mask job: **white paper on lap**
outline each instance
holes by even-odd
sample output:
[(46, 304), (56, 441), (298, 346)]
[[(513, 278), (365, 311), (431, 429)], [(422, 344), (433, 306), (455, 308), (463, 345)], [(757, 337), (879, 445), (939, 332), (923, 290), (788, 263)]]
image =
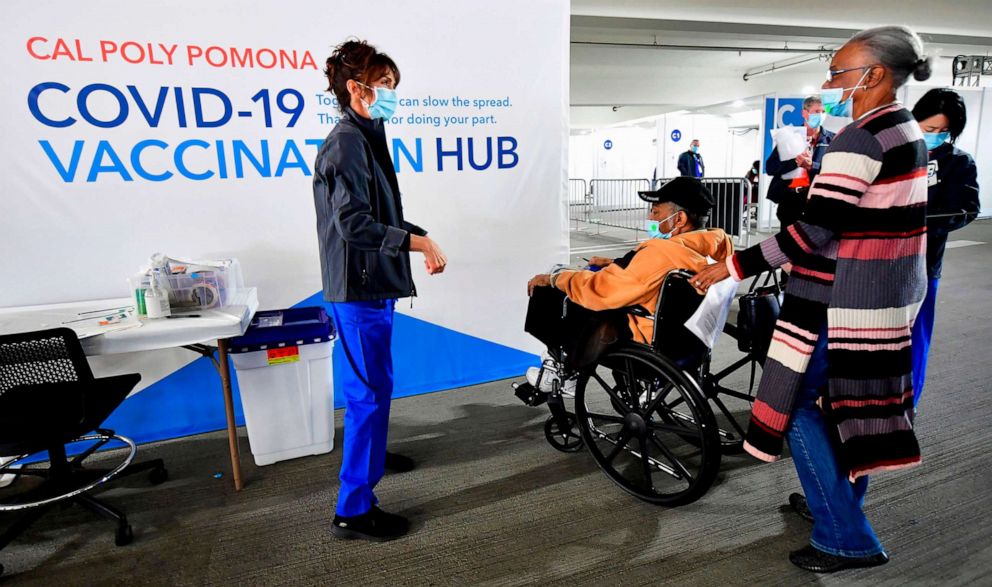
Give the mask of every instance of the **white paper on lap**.
[(707, 291), (706, 295), (694, 314), (685, 323), (686, 328), (698, 337), (710, 350), (714, 347), (717, 339), (722, 330), (729, 314), (730, 307), (738, 288), (738, 281), (728, 278), (712, 285)]

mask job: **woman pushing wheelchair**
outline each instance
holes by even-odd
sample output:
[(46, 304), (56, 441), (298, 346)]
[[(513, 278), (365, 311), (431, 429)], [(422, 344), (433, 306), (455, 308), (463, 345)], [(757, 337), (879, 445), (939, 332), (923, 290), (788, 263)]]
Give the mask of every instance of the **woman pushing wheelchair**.
[(931, 76), (930, 61), (918, 36), (906, 27), (888, 26), (861, 31), (833, 55), (822, 94), (823, 106), (831, 116), (850, 116), (855, 120), (838, 132), (809, 191), (809, 199), (801, 219), (775, 236), (697, 274), (693, 284), (702, 289), (729, 276), (738, 280), (792, 262), (793, 268), (751, 416), (744, 449), (761, 460), (778, 460), (787, 440), (805, 494), (789, 496), (794, 508), (814, 521), (809, 545), (790, 553), (790, 561), (801, 568), (820, 573), (885, 564), (889, 559), (863, 510), (869, 474), (915, 466), (922, 460), (912, 421), (914, 402), (911, 330), (926, 292), (927, 145), (915, 118), (896, 98), (896, 91), (911, 76), (920, 82)]

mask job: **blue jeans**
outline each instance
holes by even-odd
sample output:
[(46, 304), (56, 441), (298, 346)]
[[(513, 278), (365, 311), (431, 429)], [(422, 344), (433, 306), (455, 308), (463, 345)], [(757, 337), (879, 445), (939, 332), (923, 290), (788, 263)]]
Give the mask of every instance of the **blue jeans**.
[(913, 368), (914, 408), (918, 403), (924, 386), (929, 349), (932, 337), (935, 318), (935, 303), (937, 291), (939, 284), (939, 278), (931, 278), (928, 283), (928, 288), (926, 296), (920, 308), (912, 329), (912, 352)]
[(335, 374), (341, 384), (345, 400), (343, 455), (340, 473), (340, 487), (336, 510), (338, 516), (351, 517), (366, 513), (378, 502), (373, 490), (384, 474), (386, 445), (390, 404), (393, 388), (393, 373), (391, 345), (395, 299), (378, 301), (334, 303), (330, 305), (338, 336), (338, 342), (345, 354), (345, 368)]
[(799, 479), (814, 519), (814, 523), (810, 543), (816, 549), (838, 556), (857, 557), (879, 554), (883, 549), (862, 509), (869, 479), (864, 476), (852, 484), (848, 479), (848, 473), (839, 467), (832, 439), (823, 412), (816, 404), (820, 389), (827, 385), (827, 331), (824, 326), (814, 351), (798, 397), (787, 434), (787, 438)]

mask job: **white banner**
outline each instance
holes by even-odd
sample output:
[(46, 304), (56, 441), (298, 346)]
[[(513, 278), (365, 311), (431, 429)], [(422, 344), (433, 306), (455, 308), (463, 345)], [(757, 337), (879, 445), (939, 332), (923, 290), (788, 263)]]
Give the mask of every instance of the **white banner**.
[(537, 271), (567, 258), (566, 162), (569, 4), (563, 0), (506, 0), (492, 4), (447, 0), (425, 3), (373, 0), (359, 3), (192, 1), (157, 2), (5, 0), (0, 9), (6, 32), (1, 41), (5, 76), (0, 92), (0, 155), (8, 164), (0, 179), (3, 202), (0, 308), (127, 295), (126, 279), (155, 251), (181, 258), (240, 258), (248, 284), (258, 287), (262, 308), (289, 307), (321, 290), (311, 178), (316, 151), (339, 116), (321, 69), (334, 46), (350, 37), (365, 39), (393, 57), (401, 70), (400, 107), (388, 126), (407, 218), (427, 229), (450, 257), (446, 273), (428, 278), (418, 255), (412, 260), (419, 296), (412, 305), (399, 303), (399, 311), (464, 334), (520, 349), (537, 348), (522, 330), (526, 280)]

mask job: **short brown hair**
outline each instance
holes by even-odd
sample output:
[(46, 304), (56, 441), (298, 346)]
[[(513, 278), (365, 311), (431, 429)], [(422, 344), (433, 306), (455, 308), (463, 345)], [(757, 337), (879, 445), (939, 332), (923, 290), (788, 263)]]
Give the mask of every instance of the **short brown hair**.
[(338, 101), (338, 108), (342, 111), (350, 104), (351, 98), (346, 85), (348, 80), (353, 80), (367, 85), (388, 71), (393, 73), (398, 86), (400, 79), (400, 72), (394, 61), (386, 54), (377, 51), (375, 47), (362, 40), (348, 40), (335, 47), (331, 56), (327, 58), (324, 71), (328, 81), (328, 90), (334, 94)]

